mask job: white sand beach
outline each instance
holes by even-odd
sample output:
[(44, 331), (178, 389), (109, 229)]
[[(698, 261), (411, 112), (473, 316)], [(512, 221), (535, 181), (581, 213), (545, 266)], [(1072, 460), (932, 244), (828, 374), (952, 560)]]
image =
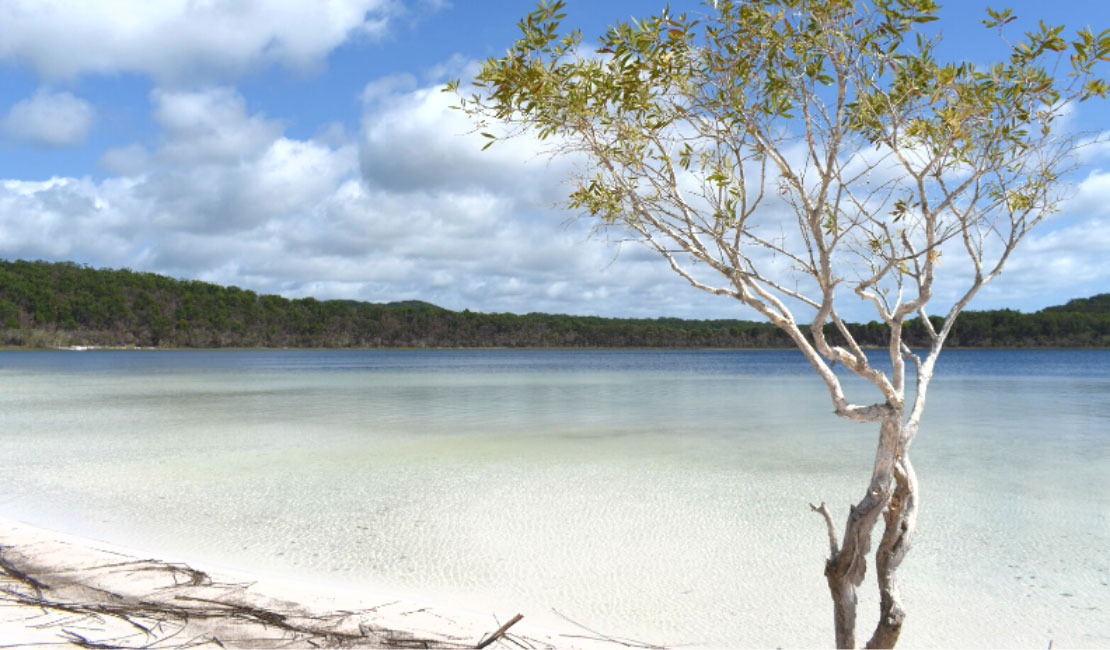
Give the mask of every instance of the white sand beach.
[(629, 641), (604, 638), (584, 629), (548, 630), (522, 619), (513, 622), (515, 611), (496, 614), (442, 606), (429, 606), (372, 592), (361, 593), (300, 581), (214, 572), (164, 559), (151, 559), (141, 553), (98, 541), (54, 532), (6, 519), (0, 519), (0, 648), (60, 648), (83, 647), (110, 648), (474, 648), (627, 647)]

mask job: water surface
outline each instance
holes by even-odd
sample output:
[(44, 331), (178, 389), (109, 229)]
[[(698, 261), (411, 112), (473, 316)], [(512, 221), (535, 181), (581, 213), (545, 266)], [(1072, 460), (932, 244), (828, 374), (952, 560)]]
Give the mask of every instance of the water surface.
[[(560, 614), (610, 633), (664, 643), (724, 646), (831, 645), (831, 609), (821, 570), (828, 547), (823, 524), (807, 503), (827, 500), (840, 523), (868, 480), (877, 431), (833, 416), (826, 391), (799, 353), (791, 351), (62, 351), (0, 353), (0, 513), (40, 525), (180, 557), (392, 591), (545, 620)], [(942, 356), (914, 456), (923, 490), (918, 541), (902, 569), (909, 617), (902, 641), (906, 646), (1107, 646), (1110, 599), (1110, 352), (1106, 351), (948, 351)], [(861, 631), (875, 620), (877, 606), (870, 574), (861, 605)], [(850, 398), (863, 402), (877, 397), (863, 382), (849, 381)]]

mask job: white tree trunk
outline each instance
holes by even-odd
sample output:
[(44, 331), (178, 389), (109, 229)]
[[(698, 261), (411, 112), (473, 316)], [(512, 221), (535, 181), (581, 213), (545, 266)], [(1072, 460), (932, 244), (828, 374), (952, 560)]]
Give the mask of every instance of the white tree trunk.
[(885, 523), (884, 533), (876, 553), (876, 569), (880, 595), (880, 618), (873, 635), (867, 644), (866, 648), (893, 648), (898, 641), (905, 615), (896, 578), (897, 570), (911, 546), (916, 526), (917, 506), (917, 480), (906, 449), (902, 449), (900, 459), (896, 462), (894, 474), (895, 482), (894, 490), (884, 515)]
[(880, 436), (872, 476), (866, 494), (857, 504), (851, 507), (842, 542), (838, 547), (834, 524), (824, 504), (816, 510), (824, 515), (829, 529), (831, 555), (824, 570), (833, 601), (836, 642), (837, 648), (856, 648), (855, 626), (858, 600), (857, 591), (865, 576), (868, 556), (871, 548), (871, 535), (881, 513), (885, 522), (883, 538), (876, 553), (876, 568), (881, 597), (880, 620), (867, 648), (892, 647), (896, 643), (905, 617), (895, 579), (896, 571), (910, 546), (916, 519), (916, 478), (905, 452), (902, 410), (891, 408), (880, 425)]

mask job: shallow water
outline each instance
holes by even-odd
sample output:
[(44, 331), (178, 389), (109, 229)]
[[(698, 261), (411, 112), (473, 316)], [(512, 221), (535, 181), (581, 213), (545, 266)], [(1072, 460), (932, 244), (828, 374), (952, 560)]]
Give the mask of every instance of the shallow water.
[[(866, 485), (877, 432), (833, 417), (826, 392), (799, 353), (783, 351), (252, 351), (104, 352), (0, 352), (0, 512), (35, 524), (176, 556), (380, 589), (555, 622), (557, 613), (604, 632), (655, 642), (720, 646), (831, 646), (831, 612), (822, 572), (828, 538), (807, 503), (827, 500), (840, 522)], [(1110, 640), (1110, 352), (1106, 351), (949, 351), (942, 358), (914, 455), (922, 490), (918, 541), (902, 569), (908, 617), (904, 646), (1107, 646)], [(861, 603), (861, 636), (876, 618), (877, 598), (869, 576)], [(875, 398), (863, 383), (849, 382), (858, 402)]]

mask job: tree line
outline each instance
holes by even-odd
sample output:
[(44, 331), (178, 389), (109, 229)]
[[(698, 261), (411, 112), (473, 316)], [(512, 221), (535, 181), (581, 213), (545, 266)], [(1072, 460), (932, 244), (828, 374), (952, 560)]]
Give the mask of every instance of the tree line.
[[(12, 347), (120, 346), (202, 348), (243, 347), (396, 348), (400, 347), (669, 348), (770, 348), (793, 347), (786, 335), (768, 323), (728, 319), (705, 320), (608, 318), (539, 313), (528, 314), (457, 312), (419, 301), (376, 303), (341, 300), (292, 299), (198, 281), (183, 280), (129, 270), (98, 269), (70, 262), (0, 261), (0, 345)], [(968, 311), (961, 315), (950, 339), (952, 345), (967, 347), (1110, 347), (1110, 294), (1103, 294), (1028, 314), (1012, 310)], [(884, 346), (889, 334), (884, 323), (848, 324), (855, 339), (868, 346)], [(906, 340), (912, 345), (925, 344), (927, 335), (920, 320), (906, 322)]]

